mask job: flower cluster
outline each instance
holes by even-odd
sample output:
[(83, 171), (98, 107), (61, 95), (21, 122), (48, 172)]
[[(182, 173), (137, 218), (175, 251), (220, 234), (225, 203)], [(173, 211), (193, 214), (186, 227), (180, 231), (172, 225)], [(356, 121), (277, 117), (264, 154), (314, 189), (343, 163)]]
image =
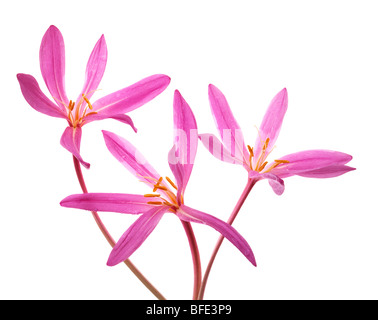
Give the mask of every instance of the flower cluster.
[[(44, 35), (40, 49), (40, 67), (43, 78), (52, 97), (52, 101), (43, 93), (34, 77), (26, 74), (18, 74), (17, 77), (25, 100), (36, 110), (47, 115), (65, 119), (68, 124), (60, 140), (61, 145), (73, 155), (77, 175), (84, 193), (71, 195), (62, 200), (60, 204), (65, 207), (82, 209), (92, 211), (100, 228), (113, 247), (106, 264), (112, 266), (128, 261), (130, 257), (142, 244), (155, 228), (164, 214), (175, 214), (183, 225), (191, 248), (194, 268), (194, 282), (193, 299), (202, 299), (212, 264), (224, 237), (228, 240), (256, 267), (256, 261), (252, 249), (243, 236), (231, 225), (252, 188), (260, 180), (267, 179), (276, 194), (280, 195), (285, 191), (284, 179), (291, 176), (297, 176), (313, 178), (329, 178), (341, 175), (355, 169), (346, 165), (353, 158), (349, 155), (341, 152), (326, 150), (308, 150), (286, 155), (268, 163), (267, 158), (273, 150), (281, 128), (288, 105), (287, 89), (281, 90), (272, 100), (262, 121), (253, 147), (245, 144), (243, 134), (222, 92), (213, 85), (209, 85), (208, 90), (210, 105), (219, 134), (220, 139), (213, 134), (204, 133), (199, 134), (195, 117), (190, 107), (177, 89), (174, 93), (173, 102), (173, 147), (168, 152), (168, 161), (174, 179), (159, 174), (134, 146), (124, 138), (108, 131), (102, 131), (106, 147), (114, 157), (139, 180), (148, 185), (147, 194), (99, 193), (87, 193), (80, 165), (89, 168), (89, 163), (84, 161), (80, 153), (82, 129), (84, 125), (93, 121), (111, 118), (129, 125), (136, 131), (131, 118), (125, 114), (143, 105), (163, 92), (170, 83), (170, 78), (164, 74), (153, 75), (141, 80), (134, 84), (91, 102), (91, 98), (96, 91), (104, 73), (107, 60), (107, 48), (104, 36), (100, 37), (89, 58), (86, 69), (84, 85), (75, 100), (68, 99), (65, 89), (65, 51), (63, 38), (60, 32), (55, 26), (51, 26)], [(247, 185), (228, 221), (223, 221), (214, 216), (188, 206), (185, 201), (185, 189), (189, 182), (197, 151), (198, 141), (216, 158), (226, 162), (240, 165), (247, 170)], [(204, 276), (201, 273), (200, 254), (191, 223), (205, 224), (219, 232), (220, 236)], [(115, 212), (125, 214), (139, 215), (138, 219), (127, 229), (117, 242), (114, 242), (99, 218), (96, 212)], [(145, 284), (152, 292), (153, 285)], [(144, 277), (133, 270), (139, 278)], [(159, 299), (164, 296), (155, 294)]]

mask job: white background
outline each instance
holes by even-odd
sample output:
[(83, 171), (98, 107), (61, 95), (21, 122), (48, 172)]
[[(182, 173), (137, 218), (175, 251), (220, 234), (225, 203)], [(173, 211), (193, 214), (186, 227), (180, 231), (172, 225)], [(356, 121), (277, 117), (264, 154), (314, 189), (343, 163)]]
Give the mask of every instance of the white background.
[[(91, 1), (12, 1), (2, 5), (0, 16), (1, 49), (0, 54), (1, 127), (0, 299), (154, 299), (125, 266), (107, 267), (106, 262), (110, 248), (88, 212), (60, 207), (59, 201), (73, 193), (80, 193), (70, 154), (58, 143), (66, 125), (62, 119), (52, 118), (34, 111), (22, 97), (16, 77), (19, 72), (32, 74), (38, 81), (42, 90), (50, 97), (39, 70), (39, 46), (44, 33), (52, 23), (63, 33), (66, 47), (66, 86), (69, 98), (75, 99), (82, 87), (86, 63), (94, 44), (105, 33), (109, 54), (107, 68), (99, 90), (91, 101), (131, 84), (151, 74), (165, 73), (173, 79), (166, 91), (153, 101), (130, 114), (139, 130), (137, 135), (128, 126), (109, 120), (90, 124), (83, 129), (82, 155), (92, 166), (90, 170), (83, 169), (89, 191), (97, 192), (149, 193), (149, 189), (130, 174), (107, 151), (102, 138), (101, 129), (110, 130), (129, 139), (161, 174), (171, 176), (167, 161), (167, 154), (172, 145), (172, 103), (174, 90), (179, 89), (197, 117), (199, 131), (216, 133), (208, 103), (207, 86), (212, 83), (221, 89), (226, 96), (249, 144), (254, 144), (258, 126), (272, 97), (285, 86), (289, 92), (289, 108), (272, 158), (299, 150), (321, 148), (343, 151), (355, 156), (351, 163), (357, 170), (337, 178), (320, 180), (295, 177), (286, 180), (286, 192), (278, 198), (266, 182), (258, 182), (233, 225), (251, 244), (259, 266), (255, 269), (233, 246), (225, 242), (214, 265), (205, 296), (209, 299), (377, 299), (378, 275), (377, 159), (378, 25), (376, 1)], [(192, 263), (184, 231), (177, 217), (168, 214), (131, 259), (168, 299), (190, 299), (192, 294)], [(219, 162), (200, 145), (186, 196), (187, 205), (227, 220), (246, 182), (246, 171), (241, 167)], [(210, 227), (195, 225), (204, 270), (218, 235)], [(113, 236), (117, 239), (137, 217), (111, 213), (101, 213)]]

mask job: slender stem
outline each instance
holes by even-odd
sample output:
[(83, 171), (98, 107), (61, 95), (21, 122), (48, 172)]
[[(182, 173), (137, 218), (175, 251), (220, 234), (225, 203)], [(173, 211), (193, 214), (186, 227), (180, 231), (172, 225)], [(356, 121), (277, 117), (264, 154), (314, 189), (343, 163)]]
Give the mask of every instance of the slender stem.
[[(126, 265), (134, 274), (146, 287), (146, 288), (160, 300), (166, 300), (164, 296), (153, 286), (135, 266), (129, 259), (123, 261)], [(99, 216), (97, 212), (93, 211), (92, 210), (92, 214), (99, 228), (110, 245), (114, 247), (116, 243), (106, 228)], [(79, 161), (74, 157), (73, 157), (75, 169), (77, 176), (79, 182), (82, 189), (83, 193), (88, 193), (87, 189), (81, 169)]]
[[(203, 300), (205, 290), (210, 272), (215, 259), (218, 252), (225, 237), (221, 236), (220, 236), (216, 244), (209, 262), (204, 275), (198, 297), (198, 300)], [(253, 187), (256, 182), (255, 180), (251, 179), (249, 179), (239, 199), (228, 220), (227, 223), (231, 225), (234, 221), (241, 208)]]
[(194, 235), (192, 227), (190, 223), (181, 220), (188, 238), (192, 256), (193, 261), (194, 275), (193, 301), (194, 300), (198, 300), (197, 299), (201, 285), (201, 279), (202, 275), (200, 257), (198, 248), (195, 236)]

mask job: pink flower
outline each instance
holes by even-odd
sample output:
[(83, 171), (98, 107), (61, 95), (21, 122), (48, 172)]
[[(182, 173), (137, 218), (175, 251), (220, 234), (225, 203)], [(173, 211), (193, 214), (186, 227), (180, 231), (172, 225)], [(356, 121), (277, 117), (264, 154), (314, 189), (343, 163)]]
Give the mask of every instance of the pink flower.
[[(184, 204), (184, 192), (191, 174), (193, 163), (198, 141), (196, 120), (189, 106), (177, 90), (174, 96), (174, 129), (175, 133), (174, 146), (169, 153), (169, 165), (175, 177), (176, 184), (169, 178), (164, 179), (145, 159), (131, 143), (113, 133), (103, 131), (105, 141), (108, 148), (115, 158), (140, 180), (152, 188), (152, 192), (144, 195), (122, 194), (93, 193), (72, 195), (62, 200), (61, 206), (96, 211), (116, 212), (130, 214), (142, 214), (121, 237), (113, 249), (109, 257), (108, 265), (113, 266), (127, 259), (146, 239), (154, 229), (164, 214), (169, 212), (174, 214), (183, 221), (200, 223), (208, 225), (218, 231), (242, 252), (252, 264), (256, 265), (255, 259), (252, 250), (244, 238), (230, 225), (208, 214), (189, 207)], [(188, 137), (193, 137), (190, 141), (178, 138), (177, 132), (184, 133)]]
[(353, 158), (350, 155), (336, 151), (324, 150), (308, 150), (286, 155), (269, 163), (266, 159), (272, 151), (279, 134), (283, 120), (285, 114), (288, 106), (288, 98), (286, 89), (282, 90), (273, 98), (260, 126), (254, 147), (246, 146), (244, 140), (242, 132), (236, 120), (233, 115), (225, 97), (220, 90), (213, 85), (209, 85), (209, 96), (210, 104), (216, 125), (221, 137), (221, 141), (212, 134), (199, 134), (200, 138), (204, 145), (214, 156), (223, 161), (242, 165), (248, 172), (248, 176), (256, 182), (263, 179), (267, 179), (276, 194), (281, 195), (284, 191), (284, 183), (283, 179), (295, 175), (313, 178), (329, 178), (338, 176), (355, 169), (345, 165)]
[(131, 118), (125, 114), (143, 105), (161, 93), (170, 84), (170, 77), (163, 75), (154, 75), (146, 78), (130, 86), (103, 97), (93, 103), (89, 101), (97, 89), (104, 73), (107, 60), (107, 48), (104, 35), (98, 40), (89, 58), (86, 69), (84, 85), (76, 100), (68, 100), (65, 89), (65, 49), (62, 34), (55, 26), (50, 26), (43, 38), (40, 49), (40, 65), (43, 78), (49, 91), (53, 98), (54, 103), (41, 91), (35, 78), (30, 75), (22, 74), (17, 75), (24, 98), (35, 110), (53, 117), (66, 119), (69, 125), (65, 130), (61, 138), (61, 145), (74, 155), (84, 167), (89, 168), (90, 164), (82, 160), (80, 153), (80, 145), (83, 125), (93, 121), (110, 118), (118, 120), (129, 125), (136, 131)]

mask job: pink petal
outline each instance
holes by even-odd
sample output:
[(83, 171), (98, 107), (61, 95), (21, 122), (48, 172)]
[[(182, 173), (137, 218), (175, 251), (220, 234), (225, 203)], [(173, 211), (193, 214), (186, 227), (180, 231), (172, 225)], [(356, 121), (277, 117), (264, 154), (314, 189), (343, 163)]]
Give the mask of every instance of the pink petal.
[(68, 106), (68, 101), (65, 90), (65, 49), (62, 35), (58, 29), (54, 26), (50, 26), (43, 38), (41, 43), (39, 56), (40, 58), (40, 65), (42, 76), (51, 95), (62, 110), (65, 110), (65, 106)]
[(67, 119), (66, 113), (63, 112), (59, 107), (46, 97), (46, 95), (41, 91), (39, 86), (35, 78), (30, 75), (24, 74), (18, 74), (17, 76), (20, 86), (23, 95), (25, 99), (31, 107), (40, 112), (54, 117), (63, 118)]
[(210, 84), (208, 88), (209, 99), (212, 113), (218, 130), (223, 144), (227, 150), (231, 153), (232, 156), (238, 159), (244, 159), (243, 161), (247, 164), (249, 164), (249, 154), (246, 148), (242, 131), (239, 125), (234, 117), (230, 107), (225, 97), (221, 91), (216, 87), (214, 85)]
[(122, 114), (129, 112), (141, 106), (154, 98), (162, 92), (163, 92), (170, 82), (170, 78), (167, 76), (158, 74), (146, 78), (128, 87), (108, 95), (98, 100), (93, 103), (93, 110), (104, 115), (110, 116)]
[(173, 102), (174, 109), (174, 147), (169, 154), (168, 160), (173, 173), (174, 173), (177, 182), (178, 190), (178, 194), (183, 194), (189, 179), (193, 166), (198, 144), (198, 138), (197, 123), (192, 111), (187, 103), (177, 89), (174, 94), (174, 104)]
[(130, 125), (135, 132), (137, 132), (137, 130), (131, 118), (127, 115), (123, 114), (110, 116), (98, 114), (91, 114), (85, 117), (85, 124), (87, 124), (93, 121), (109, 119), (113, 119), (129, 125)]
[(285, 189), (285, 185), (283, 179), (280, 177), (274, 174), (270, 173), (259, 173), (255, 171), (250, 171), (249, 173), (249, 177), (250, 179), (254, 179), (256, 182), (264, 179), (268, 179), (268, 181), (274, 192), (278, 195), (282, 195)]
[(151, 201), (151, 198), (147, 198), (141, 195), (106, 193), (87, 193), (85, 194), (79, 194), (71, 195), (62, 200), (60, 204), (64, 207), (74, 208), (95, 211), (113, 212), (131, 214), (139, 214), (147, 212), (151, 209), (151, 205), (147, 204), (147, 202)]
[(238, 158), (230, 153), (216, 136), (212, 134), (199, 134), (199, 136), (200, 140), (205, 147), (213, 156), (222, 161), (234, 164), (237, 164), (244, 165), (243, 158)]
[(189, 222), (194, 222), (203, 224), (208, 225), (213, 228), (219, 232), (241, 251), (246, 258), (255, 266), (256, 266), (255, 258), (251, 248), (245, 239), (230, 225), (212, 216), (197, 210), (190, 208), (182, 204), (176, 213), (178, 217), (182, 220)]
[(162, 217), (167, 210), (167, 207), (163, 206), (158, 206), (160, 207), (153, 208), (149, 211), (145, 213), (132, 224), (127, 231), (123, 234), (114, 247), (109, 257), (107, 264), (109, 266), (113, 266), (128, 259), (142, 244), (147, 238), (155, 228), (160, 221)]
[(344, 165), (331, 165), (333, 166), (324, 167), (319, 169), (298, 173), (297, 175), (304, 177), (311, 178), (331, 178), (336, 177), (351, 171), (355, 170), (355, 168)]
[[(266, 155), (271, 151), (274, 146), (279, 134), (285, 114), (287, 110), (288, 106), (288, 99), (287, 90), (283, 89), (274, 97), (269, 106), (266, 112), (262, 122), (259, 129), (259, 133), (254, 147), (254, 152), (255, 156), (253, 159), (253, 167), (256, 167), (257, 161), (259, 158), (266, 140), (269, 138), (269, 142), (266, 151)], [(259, 162), (263, 163), (264, 161)]]
[[(94, 93), (95, 89), (96, 91), (103, 76), (105, 70), (107, 59), (108, 51), (107, 53), (107, 48), (104, 36), (103, 34), (96, 44), (89, 58), (86, 69), (84, 86), (76, 102), (77, 105), (81, 99), (82, 101), (82, 94), (85, 94), (86, 98), (90, 99)], [(85, 100), (82, 105), (82, 109), (86, 105)]]
[(289, 161), (289, 163), (280, 165), (272, 170), (271, 172), (278, 175), (282, 178), (308, 171), (319, 169), (335, 165), (343, 165), (347, 163), (352, 160), (352, 156), (344, 153), (335, 151), (327, 150), (307, 150), (287, 155), (280, 158), (280, 159)]
[(61, 145), (74, 155), (80, 162), (85, 168), (89, 169), (90, 165), (90, 164), (84, 161), (83, 160), (80, 154), (80, 146), (82, 131), (80, 127), (72, 128), (74, 127), (67, 127), (64, 132), (62, 136), (60, 141)]
[(106, 131), (102, 131), (105, 141), (107, 147), (114, 157), (133, 174), (140, 180), (141, 180), (150, 186), (156, 182), (160, 177), (160, 176), (156, 171), (146, 160), (132, 144), (125, 139), (113, 133)]

